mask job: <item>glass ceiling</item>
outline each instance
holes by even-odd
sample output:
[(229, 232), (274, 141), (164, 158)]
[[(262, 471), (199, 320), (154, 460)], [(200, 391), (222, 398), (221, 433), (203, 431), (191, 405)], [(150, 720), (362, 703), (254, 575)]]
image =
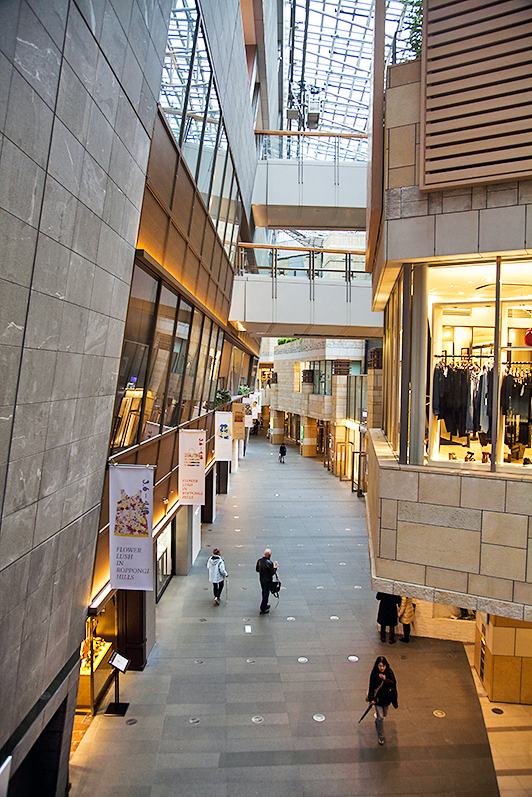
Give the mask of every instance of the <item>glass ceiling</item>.
[[(373, 35), (374, 0), (289, 0), (285, 8), (285, 23), (288, 27), (287, 38), (287, 108), (293, 108), (292, 117), (299, 111), (299, 119), (287, 120), (287, 128), (295, 130), (311, 127), (317, 130), (350, 133), (368, 131), (368, 123)], [(390, 61), (394, 36), (400, 38), (406, 9), (402, 0), (386, 0), (386, 58)], [(367, 140), (340, 139), (340, 146), (349, 148), (349, 157), (359, 160), (367, 160)], [(315, 146), (322, 151), (314, 156), (325, 158), (333, 157), (334, 141), (317, 138)], [(319, 120), (311, 119), (312, 112), (319, 113)]]

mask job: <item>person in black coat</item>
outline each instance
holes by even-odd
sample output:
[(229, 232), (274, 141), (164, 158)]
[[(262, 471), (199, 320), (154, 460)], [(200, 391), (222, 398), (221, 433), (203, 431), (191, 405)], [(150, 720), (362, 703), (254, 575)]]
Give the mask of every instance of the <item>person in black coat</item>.
[(272, 563), (271, 558), (271, 549), (267, 548), (264, 552), (263, 557), (259, 558), (256, 564), (256, 572), (258, 572), (262, 591), (262, 600), (260, 606), (260, 614), (268, 614), (270, 607), (268, 602), (274, 574), (277, 572), (277, 562)]
[(401, 602), (401, 596), (391, 595), (386, 593), (378, 592), (376, 598), (379, 602), (379, 606), (377, 622), (380, 626), (380, 637), (382, 642), (386, 642), (386, 626), (389, 626), (389, 644), (395, 644), (395, 627), (398, 621), (398, 607)]
[(387, 714), (390, 703), (396, 708), (398, 707), (397, 688), (395, 676), (387, 660), (384, 656), (379, 656), (376, 660), (370, 675), (368, 694), (367, 700), (375, 706), (376, 712), (375, 726), (377, 730), (379, 746), (384, 744), (384, 719)]

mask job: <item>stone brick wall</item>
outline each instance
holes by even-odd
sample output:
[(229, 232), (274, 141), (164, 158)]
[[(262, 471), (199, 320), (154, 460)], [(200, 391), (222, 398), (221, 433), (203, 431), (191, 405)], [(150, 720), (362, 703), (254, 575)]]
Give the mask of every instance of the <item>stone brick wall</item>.
[(382, 432), (373, 429), (368, 435), (369, 479), (367, 505), (372, 567), (372, 582), (375, 589), (528, 621), (532, 620), (532, 492), (530, 480), (524, 477), (498, 474), (476, 474), (418, 466), (399, 465)]

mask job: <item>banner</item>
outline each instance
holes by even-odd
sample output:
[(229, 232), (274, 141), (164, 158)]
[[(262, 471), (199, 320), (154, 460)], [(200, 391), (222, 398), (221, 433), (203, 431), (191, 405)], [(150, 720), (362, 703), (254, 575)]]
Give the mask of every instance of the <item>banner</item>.
[(206, 437), (205, 430), (180, 430), (179, 437), (178, 496), (180, 505), (205, 505), (205, 445)]
[(216, 461), (226, 461), (230, 462), (232, 460), (233, 420), (233, 412), (227, 412), (217, 411), (215, 414), (215, 457)]
[(253, 420), (257, 418), (259, 414), (260, 408), (259, 410), (260, 404), (260, 397), (255, 393), (251, 393), (249, 397), (251, 399), (252, 417)]
[(239, 440), (241, 439), (245, 439), (245, 409), (243, 403), (235, 403), (232, 405), (233, 415), (233, 439)]
[(254, 426), (253, 425), (252, 404), (252, 400), (250, 395), (243, 397), (243, 402), (245, 409), (245, 426), (246, 428)]
[(152, 539), (153, 499), (153, 466), (112, 465), (109, 469), (109, 521), (110, 583), (112, 588), (153, 591), (153, 543)]

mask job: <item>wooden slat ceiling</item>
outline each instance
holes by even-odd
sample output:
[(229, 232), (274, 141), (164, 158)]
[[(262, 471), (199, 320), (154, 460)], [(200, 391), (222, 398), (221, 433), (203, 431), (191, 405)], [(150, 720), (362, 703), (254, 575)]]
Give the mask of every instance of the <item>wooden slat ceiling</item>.
[(528, 178), (532, 176), (532, 3), (528, 0), (425, 0), (423, 92), (421, 136), (422, 146), (421, 188), (428, 190)]

